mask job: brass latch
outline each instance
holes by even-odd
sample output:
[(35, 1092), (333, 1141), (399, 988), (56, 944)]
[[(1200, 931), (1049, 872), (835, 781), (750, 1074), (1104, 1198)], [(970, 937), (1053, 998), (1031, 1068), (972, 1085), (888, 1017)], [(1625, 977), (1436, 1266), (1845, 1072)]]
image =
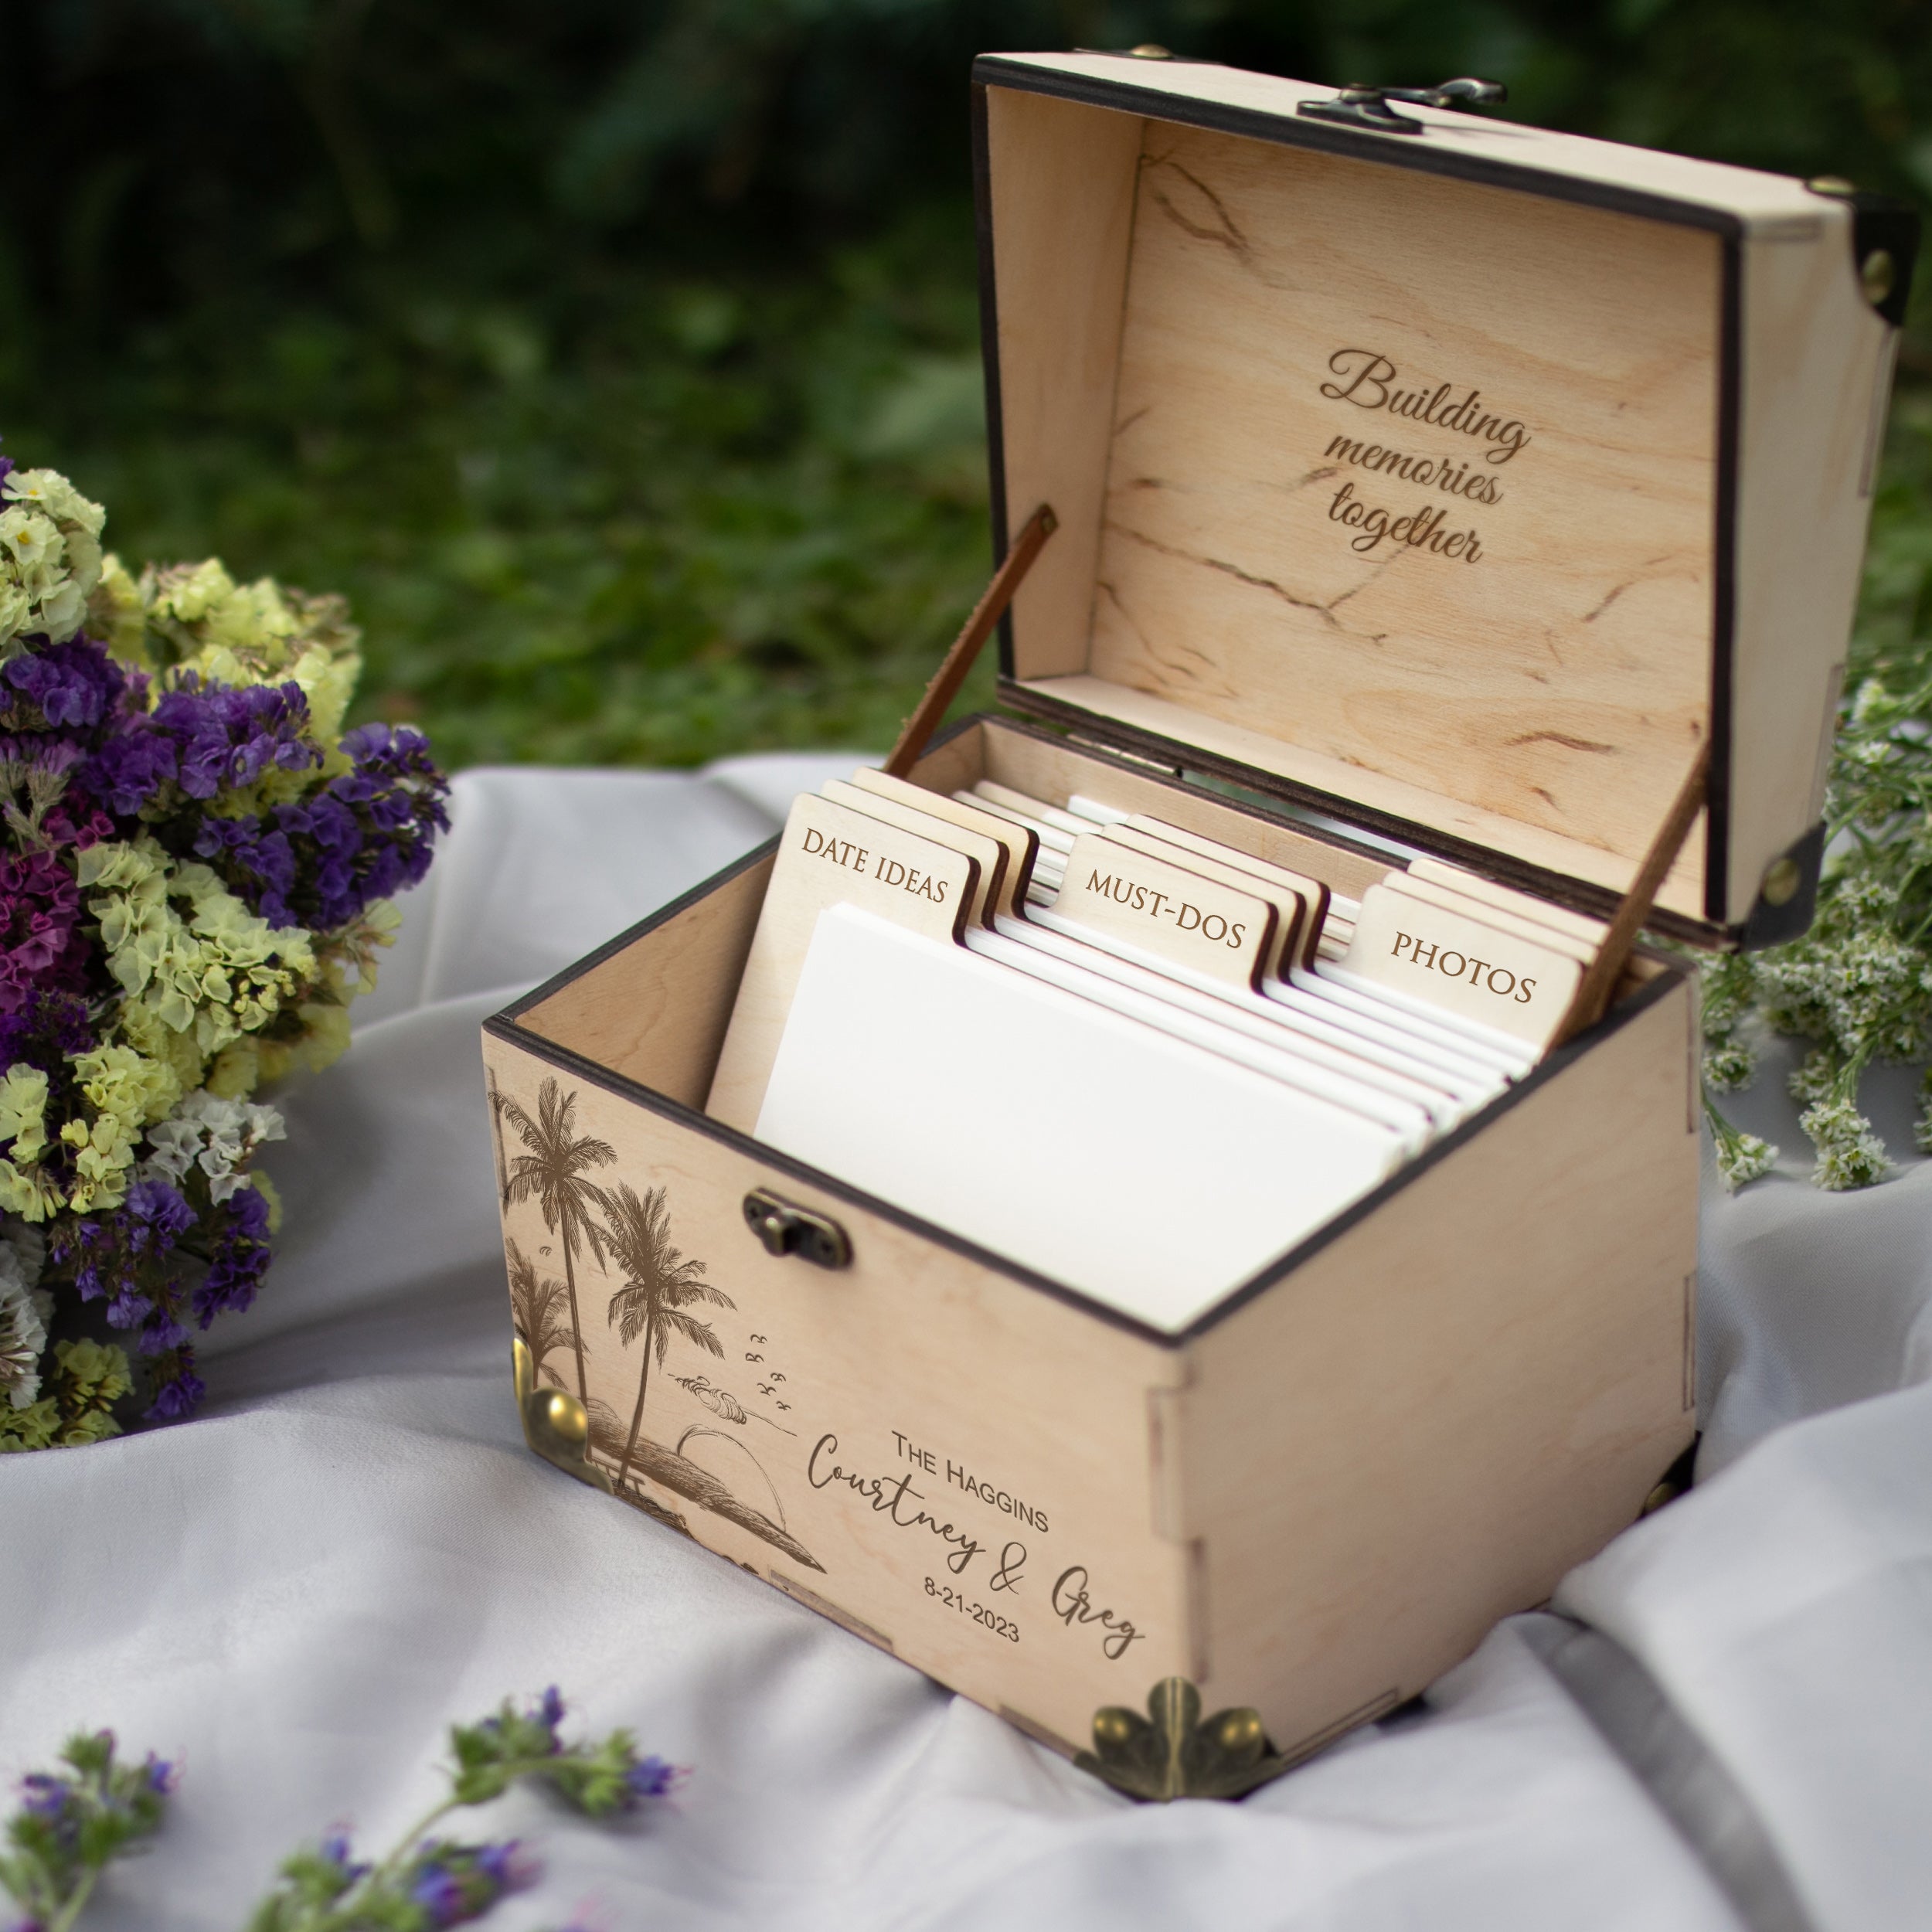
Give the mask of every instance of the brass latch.
[(774, 1257), (794, 1254), (816, 1266), (834, 1270), (846, 1267), (852, 1258), (851, 1243), (843, 1228), (831, 1218), (789, 1202), (762, 1188), (748, 1192), (743, 1202), (747, 1223)]
[(1507, 100), (1507, 90), (1502, 83), (1475, 78), (1458, 78), (1430, 89), (1349, 86), (1333, 97), (1299, 102), (1297, 112), (1302, 116), (1389, 134), (1418, 136), (1425, 131), (1425, 124), (1413, 117), (1400, 114), (1389, 104), (1395, 100), (1443, 108), (1464, 109), (1478, 104), (1498, 104)]

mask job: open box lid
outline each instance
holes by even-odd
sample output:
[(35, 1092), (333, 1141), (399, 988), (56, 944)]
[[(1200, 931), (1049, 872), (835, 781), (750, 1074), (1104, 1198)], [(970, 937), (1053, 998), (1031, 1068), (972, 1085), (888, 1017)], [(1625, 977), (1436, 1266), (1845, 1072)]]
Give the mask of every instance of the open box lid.
[(1038, 504), (1052, 505), (1060, 528), (1017, 594), (1002, 638), (1002, 699), (1142, 756), (1308, 806), (1594, 911), (1626, 889), (1707, 738), (1713, 752), (1705, 811), (1659, 896), (1658, 925), (1705, 943), (1770, 944), (1808, 924), (1822, 844), (1817, 829), (1916, 226), (1893, 206), (1775, 176), (1417, 106), (1406, 134), (1308, 115), (1335, 90), (1206, 64), (1082, 53), (983, 56), (974, 70), (995, 534), (1001, 553)]

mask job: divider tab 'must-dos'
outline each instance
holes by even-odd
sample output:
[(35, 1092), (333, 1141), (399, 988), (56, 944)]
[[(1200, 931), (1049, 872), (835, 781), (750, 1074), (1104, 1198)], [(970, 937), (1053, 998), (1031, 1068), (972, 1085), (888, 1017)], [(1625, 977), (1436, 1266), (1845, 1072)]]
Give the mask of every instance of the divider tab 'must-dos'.
[(744, 1132), (753, 1131), (819, 913), (828, 905), (851, 903), (905, 929), (956, 943), (978, 889), (978, 866), (963, 853), (820, 797), (804, 794), (796, 799), (787, 819), (706, 1108), (710, 1116)]
[(1255, 990), (1270, 951), (1275, 920), (1274, 910), (1261, 897), (1229, 888), (1166, 861), (1128, 850), (1100, 832), (1088, 831), (1075, 836), (1066, 862), (1064, 883), (1053, 906), (1056, 914), (1075, 924), (1105, 932), (1196, 973)]

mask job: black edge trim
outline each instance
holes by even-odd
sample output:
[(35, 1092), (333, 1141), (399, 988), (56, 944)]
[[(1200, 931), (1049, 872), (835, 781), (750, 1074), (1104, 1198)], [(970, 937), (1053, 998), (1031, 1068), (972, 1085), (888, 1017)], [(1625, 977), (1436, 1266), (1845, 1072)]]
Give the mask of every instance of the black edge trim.
[(1910, 203), (1890, 196), (1862, 191), (1852, 198), (1853, 216), (1850, 235), (1854, 277), (1860, 277), (1864, 260), (1874, 250), (1883, 249), (1891, 254), (1895, 265), (1893, 286), (1885, 300), (1874, 305), (1877, 313), (1894, 328), (1903, 326), (1921, 236), (1920, 215)]
[[(1090, 736), (1100, 731), (1123, 752), (1213, 777), (1435, 855), (1495, 880), (1597, 917), (1609, 919), (1621, 901), (1617, 891), (1540, 867), (1485, 846), (1269, 772), (1213, 754), (1201, 747), (1138, 730), (1006, 680), (998, 689), (1001, 702), (1069, 733)], [(1648, 929), (1706, 951), (1734, 947), (1746, 927), (1719, 926), (1659, 909), (1645, 921)]]
[(975, 1263), (1164, 1347), (1176, 1346), (1182, 1338), (1095, 1302), (1085, 1294), (1028, 1268), (754, 1139), (499, 1014), (484, 1021), (484, 1030), (492, 1036), (676, 1124), (698, 1132), (729, 1148)]
[(1597, 1025), (1566, 1044), (1547, 1053), (1528, 1075), (1408, 1162), (1370, 1193), (1357, 1201), (1196, 1318), (1177, 1338), (1185, 1342), (1196, 1340), (1367, 1219), (1400, 1190), (1464, 1145), (1515, 1106), (1547, 1086), (1584, 1055), (1679, 988), (1687, 975), (1680, 963), (1671, 960), (1652, 981), (1622, 1002)]
[[(1123, 754), (1116, 747), (1090, 734), (1092, 724), (1111, 722), (1078, 714), (1087, 721), (1071, 744), (1082, 756), (1099, 758), (1118, 767), (1123, 774), (1193, 798), (1207, 798), (1210, 802), (1265, 825), (1284, 827), (1313, 841), (1386, 868), (1388, 853), (1368, 844), (1358, 844), (1325, 829), (1303, 824), (1237, 798), (1213, 792)], [(1067, 735), (1023, 716), (986, 719), (1013, 735), (1065, 748), (1070, 743)], [(1185, 764), (1202, 769), (1196, 755), (1189, 748)]]
[(1015, 1263), (765, 1145), (521, 1025), (518, 1016), (665, 923), (767, 855), (777, 845), (776, 837), (482, 1022), (485, 1033), (664, 1118), (1016, 1282), (1042, 1292), (1091, 1318), (1168, 1350), (1185, 1348), (1346, 1233), (1398, 1192), (1522, 1100), (1545, 1086), (1595, 1045), (1610, 1037), (1682, 983), (1685, 971), (1675, 961), (1651, 984), (1618, 1005), (1593, 1029), (1546, 1056), (1523, 1080), (1509, 1087), (1373, 1190), (1223, 1298), (1181, 1331), (1167, 1332), (1098, 1302), (1090, 1295)]
[[(1037, 69), (994, 55), (978, 56), (971, 75), (980, 107), (977, 138), (985, 139), (984, 90), (995, 85), (1285, 145), (1299, 147), (1706, 230), (1723, 239), (1719, 413), (1710, 702), (1713, 759), (1707, 799), (1704, 922), (1659, 912), (1652, 928), (1702, 947), (1736, 946), (1745, 927), (1726, 924), (1733, 691), (1737, 442), (1741, 415), (1741, 219), (1724, 209), (1572, 178), (1437, 146), (1310, 120), (1182, 98), (1150, 86)], [(1325, 814), (1395, 836), (1505, 878), (1534, 880), (1531, 889), (1593, 912), (1615, 906), (1616, 895), (1383, 815), (1278, 780), (1184, 747), (1187, 765), (1318, 805)], [(1080, 709), (1002, 689), (1002, 701), (1066, 720), (1089, 717)], [(989, 439), (998, 409), (997, 363), (989, 364)], [(990, 272), (990, 200), (983, 211), (982, 276)], [(1010, 631), (1003, 628), (1001, 669), (1004, 682), (1013, 679)], [(1179, 742), (1134, 735), (1163, 751)], [(996, 486), (1003, 495), (1003, 463)]]
[(775, 852), (782, 835), (776, 832), (742, 857), (669, 902), (490, 1017), (492, 1021), (515, 1026), (522, 1015), (594, 969)]
[(1725, 210), (1655, 194), (1558, 175), (1545, 170), (1407, 139), (1350, 130), (1332, 124), (1179, 97), (1151, 86), (1038, 69), (995, 55), (981, 55), (975, 60), (971, 78), (976, 87), (1000, 86), (1188, 125), (1464, 180), (1741, 237), (1744, 230), (1740, 218)]
[(1799, 884), (1793, 896), (1781, 906), (1774, 906), (1764, 899), (1761, 889), (1737, 940), (1739, 951), (1757, 951), (1798, 938), (1809, 929), (1815, 916), (1825, 842), (1825, 826), (1821, 820), (1782, 854), (1798, 868)]
[[(989, 509), (994, 572), (1004, 564), (1009, 545), (1004, 461), (1002, 383), (1000, 368), (988, 110), (985, 87), (975, 83), (971, 90), (971, 145), (989, 485)], [(1011, 605), (997, 625), (999, 674), (1009, 679), (1013, 674), (1014, 649)]]
[(1704, 909), (1707, 921), (1720, 927), (1726, 923), (1729, 891), (1736, 596), (1735, 559), (1742, 400), (1742, 248), (1738, 238), (1727, 236), (1722, 249), (1717, 435), (1710, 675), (1709, 709), (1712, 756), (1706, 784), (1706, 828), (1704, 866)]
[[(666, 903), (640, 922), (624, 930), (492, 1016), (510, 1024), (518, 1024), (523, 1015), (670, 920), (775, 852), (783, 834), (778, 832), (730, 864)], [(948, 723), (936, 733), (923, 755), (928, 756), (983, 722), (985, 714), (970, 714)]]

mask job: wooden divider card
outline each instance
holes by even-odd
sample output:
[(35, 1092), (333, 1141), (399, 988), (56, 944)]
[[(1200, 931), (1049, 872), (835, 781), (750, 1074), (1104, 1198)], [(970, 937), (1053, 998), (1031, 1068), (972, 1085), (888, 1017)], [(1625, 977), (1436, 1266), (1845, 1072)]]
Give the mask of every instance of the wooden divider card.
[(743, 1132), (752, 1132), (793, 1002), (793, 994), (821, 912), (829, 904), (859, 905), (895, 925), (956, 944), (978, 887), (978, 866), (959, 851), (818, 796), (804, 794), (795, 799), (786, 824), (706, 1105), (709, 1115)]
[(997, 914), (1023, 917), (1026, 897), (1039, 848), (1039, 837), (1032, 829), (983, 808), (924, 790), (904, 780), (869, 767), (862, 767), (854, 772), (850, 783), (859, 790), (892, 800), (964, 829), (977, 831), (1000, 841), (1006, 849), (1007, 861), (994, 901)]
[(1553, 1035), (1583, 975), (1581, 963), (1548, 944), (1483, 923), (1471, 915), (1430, 903), (1379, 884), (1365, 893), (1349, 948), (1338, 965), (1359, 979), (1460, 1015), (1475, 1023), (1543, 1047)]
[(1127, 849), (1099, 831), (1086, 830), (1073, 838), (1060, 893), (1042, 922), (1106, 933), (1191, 974), (1256, 991), (1273, 948), (1276, 919), (1274, 909), (1263, 897), (1224, 886), (1175, 864)]
[(1519, 891), (1423, 855), (1410, 861), (1406, 877), (1447, 888), (1466, 900), (1515, 913), (1517, 916), (1588, 943), (1594, 950), (1600, 945), (1608, 930), (1607, 922), (1550, 904), (1527, 893)]
[(1416, 879), (1406, 872), (1393, 872), (1386, 882), (1391, 891), (1422, 903), (1474, 918), (1481, 923), (1547, 947), (1586, 967), (1597, 948), (1573, 935), (1527, 918), (1509, 909), (1486, 904), (1426, 879)]
[[(1389, 1128), (1083, 998), (844, 903), (819, 915), (756, 1128), (760, 1139), (1143, 1321), (1174, 1330), (1394, 1171), (1412, 1145)], [(903, 1051), (909, 1034), (922, 1040), (919, 1055)]]
[[(1310, 971), (1332, 907), (1341, 903), (1325, 886), (1247, 853), (1142, 815), (1128, 815), (1084, 796), (1072, 799), (1068, 813), (984, 781), (971, 794), (995, 811), (1022, 816), (1009, 799), (1033, 808), (1029, 817), (1043, 839), (1058, 842), (1061, 871), (1041, 873), (1050, 884), (1035, 894), (1038, 923), (1073, 934), (1081, 929), (1062, 923), (1058, 891), (1073, 837), (1036, 815), (1048, 813), (1117, 838), (1138, 830), (1181, 846), (1171, 857), (1186, 870), (1198, 868), (1196, 853), (1218, 857), (1234, 872), (1248, 874), (1260, 891), (1274, 886), (1277, 907), (1284, 904), (1283, 891), (1306, 904), (1305, 937), (1278, 947), (1274, 965), (1279, 978), (1263, 975), (1264, 1008), (1291, 1007), (1304, 1027), (1318, 1029), (1332, 1046), (1369, 1055), (1383, 1066), (1450, 1088), (1465, 1100), (1491, 1097), (1501, 1080), (1521, 1073), (1527, 1057), (1505, 1036), (1475, 1026), (1447, 1009), (1369, 988), (1369, 996)], [(1131, 943), (1088, 930), (1111, 945)], [(1337, 944), (1321, 953), (1339, 958), (1346, 945)], [(1352, 933), (1352, 919), (1333, 922)]]
[(821, 796), (902, 830), (960, 852), (974, 861), (978, 873), (968, 910), (968, 923), (989, 927), (1003, 897), (1009, 853), (1003, 842), (979, 832), (938, 820), (934, 815), (894, 798), (873, 794), (852, 784), (834, 781), (821, 787)]
[(1329, 889), (1321, 883), (1232, 848), (1223, 847), (1203, 836), (1143, 814), (1125, 818), (1123, 825), (1199, 856), (1210, 856), (1296, 896), (1304, 909), (1298, 931), (1284, 937), (1282, 977), (1293, 964), (1304, 964), (1312, 959), (1326, 914), (1330, 896)]

